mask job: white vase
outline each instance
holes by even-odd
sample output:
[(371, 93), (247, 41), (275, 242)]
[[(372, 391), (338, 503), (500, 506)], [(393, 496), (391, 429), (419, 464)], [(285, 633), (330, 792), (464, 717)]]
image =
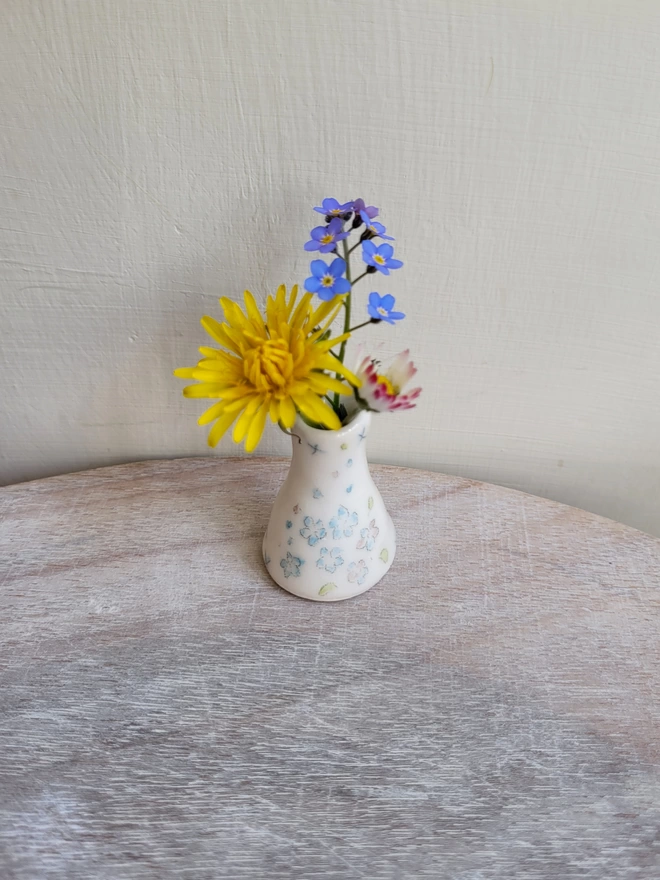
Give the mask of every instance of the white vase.
[(310, 427), (298, 417), (292, 431), (292, 459), (290, 469), (274, 503), (263, 543), (263, 556), (269, 574), (277, 584), (295, 595), (316, 601), (336, 601), (356, 596), (378, 583), (391, 566), (395, 553), (395, 528), (370, 474), (366, 454), (367, 439), (371, 423), (371, 413), (360, 410), (349, 424), (334, 432)]

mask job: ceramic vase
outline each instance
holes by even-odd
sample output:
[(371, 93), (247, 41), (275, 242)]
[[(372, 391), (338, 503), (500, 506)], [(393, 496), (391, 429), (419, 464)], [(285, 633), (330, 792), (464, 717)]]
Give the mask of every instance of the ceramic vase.
[(315, 601), (338, 601), (358, 595), (378, 583), (391, 566), (395, 553), (395, 529), (379, 492), (370, 475), (366, 452), (371, 420), (371, 412), (359, 411), (349, 424), (335, 431), (311, 428), (298, 417), (292, 431), (292, 459), (289, 472), (274, 502), (263, 544), (263, 558), (269, 574), (277, 584), (295, 595)]

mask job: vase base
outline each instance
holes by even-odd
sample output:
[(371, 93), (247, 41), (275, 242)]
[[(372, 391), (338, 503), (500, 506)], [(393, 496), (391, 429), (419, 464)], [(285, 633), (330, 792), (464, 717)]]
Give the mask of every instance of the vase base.
[(290, 578), (286, 579), (275, 577), (266, 564), (265, 567), (271, 579), (278, 586), (287, 592), (300, 598), (318, 602), (337, 602), (356, 597), (364, 593), (381, 582), (389, 570), (394, 560), (396, 551), (394, 549), (386, 563), (384, 563), (377, 579), (370, 580), (361, 585), (356, 583), (346, 583), (340, 584), (330, 581), (324, 584), (304, 584)]

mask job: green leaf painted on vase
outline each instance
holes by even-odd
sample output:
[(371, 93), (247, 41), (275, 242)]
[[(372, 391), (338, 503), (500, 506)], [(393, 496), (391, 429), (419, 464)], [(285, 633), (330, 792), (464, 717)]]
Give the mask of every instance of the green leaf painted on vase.
[(340, 448), (343, 450), (349, 449), (348, 448), (348, 444), (346, 443), (342, 443)]
[(370, 496), (368, 499), (368, 507), (370, 511), (373, 507), (374, 501), (373, 497)]
[(387, 548), (383, 548), (380, 553), (380, 559), (385, 563), (387, 563), (389, 555), (388, 550)]
[(319, 595), (322, 596), (326, 595), (336, 589), (337, 589), (337, 585), (332, 582), (328, 582), (319, 589)]

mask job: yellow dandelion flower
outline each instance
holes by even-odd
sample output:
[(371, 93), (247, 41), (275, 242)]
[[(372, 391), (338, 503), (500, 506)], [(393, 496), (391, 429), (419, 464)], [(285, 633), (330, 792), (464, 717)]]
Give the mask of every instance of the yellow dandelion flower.
[(288, 299), (283, 284), (274, 297), (268, 296), (264, 320), (251, 293), (245, 290), (245, 313), (237, 303), (225, 297), (220, 299), (226, 322), (221, 324), (212, 317), (204, 316), (200, 322), (210, 336), (226, 350), (204, 347), (199, 349), (203, 357), (195, 367), (178, 369), (173, 372), (179, 378), (194, 379), (199, 383), (183, 388), (185, 397), (219, 399), (197, 420), (201, 426), (214, 422), (208, 436), (208, 444), (214, 447), (234, 421), (233, 440), (238, 443), (245, 440), (246, 452), (253, 452), (261, 438), (267, 417), (287, 429), (293, 426), (298, 411), (307, 418), (330, 429), (338, 429), (341, 425), (339, 418), (323, 397), (330, 393), (352, 395), (352, 388), (335, 377), (337, 373), (357, 388), (362, 382), (329, 351), (350, 336), (347, 332), (329, 340), (323, 338), (338, 314), (344, 298), (339, 296), (312, 309), (312, 294), (306, 293), (296, 305), (298, 286), (294, 286)]

